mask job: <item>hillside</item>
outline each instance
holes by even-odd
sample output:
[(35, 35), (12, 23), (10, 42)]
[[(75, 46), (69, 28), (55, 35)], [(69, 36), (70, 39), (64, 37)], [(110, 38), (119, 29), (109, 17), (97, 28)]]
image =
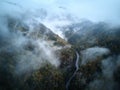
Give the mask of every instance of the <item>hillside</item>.
[(44, 25), (33, 20), (32, 21), (22, 20), (18, 18), (14, 18), (9, 16), (5, 17), (5, 22), (2, 23), (0, 27), (0, 84), (0, 90), (102, 90), (100, 89), (107, 90), (119, 90), (119, 86), (120, 82), (119, 78), (120, 76), (119, 70), (120, 66), (120, 31), (119, 27), (111, 27), (105, 23), (99, 23), (95, 24), (90, 21), (85, 21), (80, 23), (69, 25), (65, 27), (60, 27), (68, 40), (68, 42), (57, 35)]
[[(60, 37), (52, 32), (51, 30), (41, 23), (33, 22), (29, 24), (19, 19), (18, 19), (11, 17), (5, 17), (6, 19), (6, 26), (2, 26), (8, 29), (4, 33), (4, 29), (2, 27), (0, 28), (1, 32), (0, 38), (1, 36), (0, 47), (1, 45), (0, 54), (0, 77), (2, 77), (0, 80), (1, 85), (0, 88), (2, 90), (17, 90), (15, 89), (20, 90), (20, 89), (25, 90), (31, 90), (29, 89), (36, 90), (40, 89), (45, 90), (49, 89), (51, 90), (55, 90), (59, 88), (59, 90), (64, 90), (65, 88), (65, 82), (66, 76), (64, 76), (66, 73), (66, 66), (70, 65), (70, 69), (74, 67), (73, 63), (74, 61), (74, 50), (72, 49), (70, 44)], [(46, 85), (50, 87), (46, 89)], [(68, 63), (67, 65), (63, 63), (65, 62)], [(65, 58), (66, 59), (68, 60), (66, 62)], [(31, 27), (32, 24), (32, 29)], [(67, 56), (65, 55), (68, 54)], [(32, 85), (34, 84), (35, 86)]]
[(119, 47), (120, 49), (120, 28), (118, 27), (111, 27), (106, 23), (102, 22), (98, 23), (93, 23), (89, 21), (83, 21), (83, 22), (70, 25), (66, 26), (62, 28), (60, 28), (64, 30), (64, 33), (66, 37), (68, 40), (68, 42), (74, 45), (78, 48), (83, 49), (90, 47), (96, 46), (105, 47), (110, 49), (116, 53), (118, 52), (118, 53), (120, 52)]

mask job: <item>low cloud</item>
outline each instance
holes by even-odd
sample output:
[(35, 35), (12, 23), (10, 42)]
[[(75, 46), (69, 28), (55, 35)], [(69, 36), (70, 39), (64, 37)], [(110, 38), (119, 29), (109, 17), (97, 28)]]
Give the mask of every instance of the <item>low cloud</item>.
[(102, 56), (110, 54), (110, 50), (106, 48), (98, 47), (91, 47), (93, 48), (89, 48), (85, 50), (81, 51), (82, 59), (81, 65), (84, 65), (88, 63), (89, 62), (93, 62), (99, 58), (104, 57)]
[[(39, 68), (47, 63), (49, 63), (55, 66), (56, 68), (59, 64), (59, 61), (55, 54), (55, 51), (50, 46), (48, 42), (41, 38), (32, 38), (32, 36), (30, 36), (24, 35), (24, 31), (16, 30), (18, 29), (14, 28), (14, 23), (16, 26), (16, 23), (14, 21), (15, 18), (13, 18), (8, 20), (5, 19), (9, 17), (2, 17), (1, 21), (0, 22), (1, 23), (0, 28), (0, 38), (1, 36), (0, 45), (0, 58), (4, 59), (0, 61), (1, 64), (4, 68), (4, 66), (8, 67), (10, 65), (14, 67), (14, 72), (17, 74), (21, 74), (33, 71), (39, 69)], [(8, 64), (1, 63), (5, 60), (6, 60)], [(30, 27), (28, 26), (29, 27), (27, 33), (29, 34)], [(8, 22), (10, 20), (14, 20), (12, 21), (14, 22)], [(14, 63), (8, 63), (10, 62), (16, 62)], [(12, 55), (12, 57), (10, 56), (8, 55)], [(22, 30), (22, 25), (21, 28)], [(8, 54), (7, 56), (5, 55)], [(20, 22), (22, 22), (21, 20)], [(8, 69), (7, 67), (6, 69)], [(35, 30), (34, 31), (35, 33)], [(4, 54), (5, 53), (7, 54)]]

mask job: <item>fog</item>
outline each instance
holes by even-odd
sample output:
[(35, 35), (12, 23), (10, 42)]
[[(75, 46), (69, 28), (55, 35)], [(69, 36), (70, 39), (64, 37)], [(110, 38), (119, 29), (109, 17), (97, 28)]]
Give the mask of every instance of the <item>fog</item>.
[[(30, 24), (25, 24), (29, 26), (26, 27), (29, 27), (27, 33), (28, 35), (25, 36), (24, 33), (24, 31), (20, 31), (15, 24), (20, 23), (18, 24), (26, 22), (26, 19), (22, 20), (21, 19), (21, 18), (10, 16), (12, 15), (6, 15), (8, 16), (0, 17), (0, 55), (1, 61), (0, 61), (2, 69), (3, 67), (9, 67), (9, 65), (12, 65), (14, 68), (13, 72), (15, 75), (15, 73), (19, 75), (22, 74), (31, 72), (38, 69), (43, 66), (49, 63), (56, 67), (59, 66), (59, 61), (55, 54), (55, 52), (52, 48), (49, 43), (42, 38), (33, 38), (38, 36), (37, 35), (36, 33), (34, 36), (35, 37), (30, 36), (33, 31), (36, 32), (37, 32), (36, 29), (32, 28), (31, 28)], [(8, 64), (3, 64), (4, 60), (6, 60)], [(9, 63), (11, 62), (16, 62), (14, 63)], [(21, 28), (23, 27), (21, 26), (20, 26)], [(12, 21), (13, 19), (13, 23)], [(9, 68), (5, 68), (7, 69)], [(10, 67), (9, 69), (11, 69)]]
[(91, 82), (90, 83), (88, 87), (89, 89), (87, 90), (94, 90), (92, 89), (97, 90), (102, 90), (100, 89), (104, 90), (108, 90), (106, 89), (113, 90), (119, 90), (119, 83), (117, 79), (116, 81), (117, 74), (119, 77), (119, 71), (118, 73), (120, 63), (118, 63), (120, 60), (120, 56), (119, 55), (117, 56), (111, 56), (103, 60), (102, 61), (102, 67), (101, 65), (102, 70), (102, 74), (99, 76), (98, 74), (97, 77)]
[(110, 54), (110, 50), (106, 48), (98, 47), (91, 47), (93, 48), (89, 48), (83, 51), (81, 51), (82, 56), (82, 60), (81, 64), (84, 65), (91, 62), (95, 62), (93, 61), (96, 60), (104, 55), (109, 55)]
[[(7, 72), (12, 72), (13, 75), (18, 75), (22, 76), (23, 74), (27, 74), (39, 69), (43, 66), (47, 64), (51, 64), (55, 67), (59, 67), (60, 63), (59, 57), (57, 57), (56, 52), (48, 41), (44, 37), (44, 33), (42, 38), (38, 38), (39, 30), (40, 27), (37, 28), (40, 24), (41, 28), (44, 24), (46, 26), (45, 30), (43, 29), (44, 32), (46, 30), (45, 34), (50, 29), (61, 37), (65, 39), (66, 38), (60, 28), (61, 27), (72, 25), (78, 23), (78, 28), (76, 24), (74, 31), (70, 37), (71, 40), (73, 35), (73, 46), (76, 44), (74, 39), (78, 35), (79, 46), (85, 43), (87, 47), (81, 48), (80, 55), (81, 62), (80, 65), (84, 67), (86, 65), (93, 62), (100, 62), (100, 67), (101, 71), (99, 75), (96, 69), (94, 79), (90, 81), (87, 85), (86, 90), (102, 90), (100, 89), (107, 90), (119, 90), (119, 81), (115, 78), (119, 78), (120, 59), (119, 50), (119, 29), (110, 26), (120, 26), (120, 12), (119, 14), (120, 6), (120, 0), (65, 0), (23, 0), (25, 1), (17, 0), (0, 0), (0, 70)], [(85, 22), (90, 21), (92, 24), (89, 25), (89, 22), (88, 23), (88, 28), (86, 24), (82, 26), (84, 27), (79, 27), (79, 23), (85, 20)], [(99, 27), (99, 22), (105, 22), (101, 24)], [(106, 22), (108, 26), (103, 27)], [(74, 36), (75, 32), (75, 37)]]
[(62, 27), (62, 26), (70, 24), (75, 22), (79, 22), (82, 20), (86, 19), (90, 20), (94, 22), (106, 22), (112, 25), (119, 25), (120, 23), (120, 12), (119, 14), (120, 5), (119, 7), (120, 1), (118, 0), (91, 0), (93, 1), (85, 0), (72, 0), (66, 1), (62, 0), (58, 1), (60, 0), (24, 0), (25, 1), (17, 0), (1, 0), (0, 3), (0, 15), (7, 13), (14, 15), (19, 15), (24, 13), (28, 15), (28, 14), (32, 16), (33, 18), (37, 18), (38, 21), (43, 23), (44, 24), (48, 27), (52, 29), (55, 33), (64, 38), (66, 37), (62, 34), (62, 32), (57, 28), (58, 26)]
[[(93, 1), (85, 0), (73, 0), (75, 1), (71, 0), (67, 1), (61, 0), (62, 1), (56, 0), (26, 0), (22, 1), (18, 0), (8, 0), (10, 1), (5, 0), (1, 0), (1, 7), (6, 7), (7, 10), (11, 8), (13, 9), (14, 8), (18, 10), (22, 9), (27, 10), (33, 10), (42, 8), (47, 10), (48, 14), (53, 16), (56, 15), (61, 14), (61, 18), (63, 14), (70, 14), (76, 16), (80, 19), (81, 18), (85, 18), (95, 21), (111, 21), (113, 23), (118, 23), (118, 22), (120, 23), (118, 19), (119, 19), (120, 15), (119, 11), (120, 7), (120, 5), (119, 7), (120, 1), (118, 0), (91, 0)], [(5, 11), (5, 8), (4, 9)]]

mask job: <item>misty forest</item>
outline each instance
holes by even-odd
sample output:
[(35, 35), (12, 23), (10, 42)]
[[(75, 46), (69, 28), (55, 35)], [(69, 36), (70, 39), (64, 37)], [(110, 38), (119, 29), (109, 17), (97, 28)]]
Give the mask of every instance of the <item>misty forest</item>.
[(120, 0), (66, 0), (5, 0), (0, 0), (0, 90), (120, 90), (120, 11)]

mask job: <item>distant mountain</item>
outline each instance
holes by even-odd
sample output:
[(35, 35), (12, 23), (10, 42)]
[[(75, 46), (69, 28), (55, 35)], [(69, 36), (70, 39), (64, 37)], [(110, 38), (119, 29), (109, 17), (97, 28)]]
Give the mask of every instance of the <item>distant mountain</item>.
[[(75, 23), (61, 28), (61, 30), (65, 30), (63, 32), (66, 37), (67, 38), (69, 43), (71, 43), (71, 44), (76, 46), (82, 49), (89, 48), (87, 47), (99, 46), (108, 47), (112, 49), (110, 50), (115, 50), (113, 51), (118, 52), (118, 49), (117, 48), (120, 48), (120, 28), (118, 27), (111, 27), (107, 24), (103, 22), (95, 23), (85, 20), (87, 21), (84, 21), (80, 23)], [(116, 47), (116, 50), (115, 48)]]

